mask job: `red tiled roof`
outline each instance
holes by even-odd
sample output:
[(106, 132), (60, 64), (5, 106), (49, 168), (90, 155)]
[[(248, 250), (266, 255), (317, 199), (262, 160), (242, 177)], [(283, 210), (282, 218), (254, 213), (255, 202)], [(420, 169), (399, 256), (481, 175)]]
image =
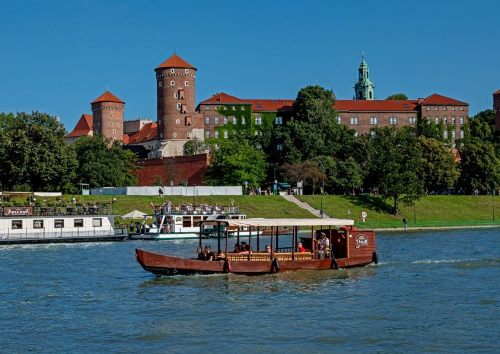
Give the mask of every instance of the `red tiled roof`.
[(422, 100), (421, 104), (426, 105), (468, 105), (467, 103), (460, 101), (444, 96), (437, 94), (432, 94), (432, 95), (428, 97), (423, 101)]
[(339, 111), (397, 111), (401, 112), (408, 111), (414, 111), (418, 104), (418, 100), (337, 100), (334, 108)]
[(129, 142), (129, 135), (124, 133), (123, 136), (123, 145), (127, 145)]
[[(143, 126), (140, 131), (137, 132), (129, 136), (127, 144), (135, 144), (148, 141), (155, 140), (157, 139), (157, 123), (152, 122), (154, 123), (148, 123)], [(125, 142), (125, 137), (124, 139), (124, 144)]]
[(105, 102), (110, 102), (125, 103), (125, 102), (121, 100), (111, 93), (112, 92), (106, 91), (105, 93), (100, 96), (92, 102), (90, 103)]
[(160, 65), (155, 69), (166, 68), (188, 68), (192, 69), (197, 70), (195, 67), (188, 63), (177, 55), (178, 54), (174, 54), (168, 59)]
[(286, 100), (264, 99), (250, 99), (246, 101), (252, 102), (252, 111), (281, 111), (286, 110), (291, 111), (294, 100)]
[(498, 90), (497, 91), (493, 93), (493, 95), (496, 94), (500, 94), (500, 89)]
[(243, 100), (231, 95), (229, 95), (225, 93), (219, 93), (206, 100), (201, 102), (200, 104), (232, 104), (230, 103), (239, 104), (248, 104), (252, 103), (247, 100)]
[(85, 136), (83, 135), (88, 135), (93, 129), (93, 116), (89, 114), (83, 114), (77, 123), (73, 131), (66, 135), (67, 138)]

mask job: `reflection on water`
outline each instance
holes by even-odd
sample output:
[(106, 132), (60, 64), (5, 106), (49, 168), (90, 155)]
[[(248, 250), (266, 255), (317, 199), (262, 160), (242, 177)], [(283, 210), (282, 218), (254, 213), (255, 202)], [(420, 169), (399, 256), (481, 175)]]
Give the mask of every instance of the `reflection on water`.
[[(500, 352), (500, 343), (497, 336), (500, 299), (497, 289), (500, 260), (497, 244), (498, 230), (460, 230), (452, 231), (414, 233), (379, 233), (378, 243), (379, 265), (352, 269), (292, 272), (248, 277), (234, 274), (157, 277), (143, 270), (135, 260), (134, 248), (185, 256), (194, 255), (197, 240), (150, 242), (144, 241), (100, 244), (40, 245), (0, 247), (1, 280), (0, 285), (0, 350), (7, 353), (36, 352), (135, 353), (139, 352), (162, 353), (202, 352), (213, 349), (219, 352), (326, 353), (409, 353), (440, 352), (445, 353)], [(213, 247), (217, 245), (216, 240), (209, 240)]]

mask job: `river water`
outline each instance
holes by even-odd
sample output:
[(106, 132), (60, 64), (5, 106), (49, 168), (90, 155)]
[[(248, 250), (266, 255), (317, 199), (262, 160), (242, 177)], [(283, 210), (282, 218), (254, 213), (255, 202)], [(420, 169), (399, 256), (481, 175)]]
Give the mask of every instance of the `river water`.
[(235, 353), (500, 353), (500, 233), (497, 228), (447, 231), (378, 233), (377, 244), (380, 262), (377, 266), (334, 271), (286, 273), (252, 277), (231, 275), (157, 277), (143, 270), (135, 260), (134, 249), (138, 247), (154, 251), (194, 256), (197, 240), (153, 242), (141, 241), (113, 243), (0, 246), (0, 353), (203, 353), (208, 352)]

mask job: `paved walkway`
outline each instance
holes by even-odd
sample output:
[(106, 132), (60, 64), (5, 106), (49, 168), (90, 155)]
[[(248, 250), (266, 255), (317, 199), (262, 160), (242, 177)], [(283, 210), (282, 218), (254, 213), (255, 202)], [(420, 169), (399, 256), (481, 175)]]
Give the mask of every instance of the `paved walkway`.
[[(309, 203), (303, 202), (297, 199), (295, 196), (291, 195), (281, 195), (283, 198), (290, 202), (294, 203), (300, 207), (308, 211), (315, 216), (319, 218), (321, 218), (320, 210), (313, 208)], [(325, 213), (324, 213), (323, 218), (332, 218)]]

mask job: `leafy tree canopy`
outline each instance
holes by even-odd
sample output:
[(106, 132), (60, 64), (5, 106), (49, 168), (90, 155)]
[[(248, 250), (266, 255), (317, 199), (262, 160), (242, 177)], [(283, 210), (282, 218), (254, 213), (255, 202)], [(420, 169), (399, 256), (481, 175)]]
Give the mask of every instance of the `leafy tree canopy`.
[(402, 93), (395, 93), (397, 94), (393, 94), (387, 97), (386, 100), (408, 100), (408, 96), (406, 94)]
[(500, 160), (496, 155), (493, 145), (489, 143), (477, 142), (473, 142), (465, 145), (460, 151), (460, 156), (461, 160), (460, 167), (461, 172), (459, 182), (461, 188), (470, 193), (477, 189), (480, 191), (485, 192), (498, 189), (500, 185)]

